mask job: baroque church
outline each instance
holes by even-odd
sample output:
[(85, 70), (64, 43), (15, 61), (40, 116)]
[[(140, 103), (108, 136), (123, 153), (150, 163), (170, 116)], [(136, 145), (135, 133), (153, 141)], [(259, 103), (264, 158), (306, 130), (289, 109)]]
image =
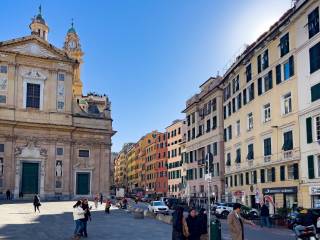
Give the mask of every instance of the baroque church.
[(39, 193), (41, 198), (50, 199), (71, 199), (84, 196), (88, 197), (98, 193), (109, 195), (110, 185), (111, 137), (116, 133), (112, 128), (111, 105), (108, 97), (91, 93), (83, 96), (80, 68), (81, 69), (83, 54), (78, 35), (72, 23), (71, 27), (67, 32), (63, 48), (57, 48), (48, 42), (49, 28), (41, 13), (41, 6), (39, 12), (32, 20), (30, 25), (31, 35), (6, 41), (0, 42), (0, 196), (9, 189), (16, 199), (22, 193), (25, 197)]

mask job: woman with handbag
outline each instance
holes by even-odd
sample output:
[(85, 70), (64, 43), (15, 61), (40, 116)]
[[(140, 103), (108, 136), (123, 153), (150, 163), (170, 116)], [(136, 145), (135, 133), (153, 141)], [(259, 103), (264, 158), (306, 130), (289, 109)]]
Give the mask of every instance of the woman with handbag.
[(35, 213), (37, 209), (40, 214), (40, 212), (39, 207), (41, 206), (40, 199), (40, 197), (38, 195), (37, 193), (34, 197), (33, 201), (34, 209)]

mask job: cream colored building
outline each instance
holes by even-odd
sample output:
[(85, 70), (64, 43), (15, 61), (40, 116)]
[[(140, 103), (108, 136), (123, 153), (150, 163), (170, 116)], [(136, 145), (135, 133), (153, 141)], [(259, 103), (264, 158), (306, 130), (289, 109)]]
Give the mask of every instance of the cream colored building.
[(27, 196), (39, 193), (42, 198), (71, 198), (79, 196), (90, 196), (96, 193), (102, 193), (108, 196), (110, 187), (109, 174), (111, 151), (111, 138), (115, 133), (112, 129), (112, 122), (110, 108), (110, 103), (107, 97), (91, 94), (87, 96), (82, 96), (82, 84), (80, 70), (83, 53), (81, 49), (79, 38), (73, 26), (68, 30), (63, 49), (57, 48), (48, 42), (49, 28), (40, 12), (30, 23), (31, 35), (1, 42), (0, 47), (0, 159), (1, 166), (0, 177), (0, 192), (4, 193), (7, 189), (11, 190), (17, 199), (20, 192)]
[(168, 189), (167, 196), (176, 198), (181, 197), (182, 183), (182, 150), (180, 144), (182, 143), (185, 132), (185, 120), (175, 120), (171, 125), (166, 128), (167, 142), (167, 152), (168, 164), (167, 162), (168, 170)]
[(186, 177), (187, 181), (185, 191), (185, 197), (191, 203), (203, 205), (207, 202), (207, 195), (208, 185), (205, 179), (205, 164), (207, 156), (212, 160), (212, 167), (210, 172), (212, 176), (212, 181), (210, 184), (210, 192), (212, 201), (220, 201), (224, 199), (224, 179), (223, 140), (222, 91), (219, 85), (222, 82), (220, 77), (210, 78), (200, 86), (201, 91), (186, 102), (186, 109), (182, 112), (186, 114), (186, 134), (185, 153), (183, 166), (186, 170)]
[(236, 201), (254, 207), (264, 199), (269, 199), (271, 212), (278, 208), (285, 207), (290, 208), (301, 205), (303, 196), (299, 183), (301, 178), (302, 168), (300, 161), (301, 150), (300, 145), (300, 135), (298, 111), (298, 99), (305, 97), (298, 95), (297, 70), (297, 35), (303, 30), (301, 25), (297, 26), (305, 4), (294, 7), (284, 14), (277, 23), (273, 25), (241, 54), (223, 76), (224, 106), (225, 170), (226, 193), (228, 201)]
[(301, 195), (301, 204), (305, 207), (320, 208), (320, 73), (319, 69), (320, 65), (319, 59), (320, 51), (319, 14), (320, 1), (307, 1), (304, 5), (302, 0), (299, 4), (303, 4), (299, 12), (299, 16), (296, 22), (297, 40), (296, 39), (297, 51), (297, 70), (298, 84), (299, 104), (300, 136), (301, 158), (301, 183), (300, 187)]
[(115, 183), (115, 187), (118, 187), (125, 188), (127, 192), (129, 186), (128, 185), (128, 153), (130, 149), (134, 146), (134, 143), (127, 143), (125, 144), (124, 144), (116, 159), (115, 158), (115, 162), (114, 169), (115, 167), (114, 173), (114, 177), (115, 177), (114, 181)]

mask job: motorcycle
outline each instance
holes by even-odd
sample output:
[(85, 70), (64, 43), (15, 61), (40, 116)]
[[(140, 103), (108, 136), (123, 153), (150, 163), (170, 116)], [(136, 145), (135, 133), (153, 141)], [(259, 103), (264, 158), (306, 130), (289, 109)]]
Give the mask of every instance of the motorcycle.
[[(298, 230), (299, 232), (298, 236), (296, 233), (296, 240), (316, 240), (318, 239), (316, 235), (316, 232), (314, 226), (306, 226), (308, 227), (304, 227), (304, 229)], [(295, 225), (294, 228), (292, 229), (295, 229)]]

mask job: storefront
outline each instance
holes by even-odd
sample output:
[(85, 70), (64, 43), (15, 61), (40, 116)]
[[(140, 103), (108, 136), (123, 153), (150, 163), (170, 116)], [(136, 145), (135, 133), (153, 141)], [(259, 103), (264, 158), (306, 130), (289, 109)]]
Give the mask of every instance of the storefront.
[(309, 191), (311, 198), (311, 207), (314, 208), (320, 208), (320, 186), (311, 186), (310, 188), (309, 186)]
[(263, 188), (262, 191), (265, 199), (266, 197), (274, 199), (273, 200), (273, 202), (275, 206), (275, 208), (287, 208), (292, 209), (297, 207), (298, 205), (298, 199), (297, 194), (298, 190), (297, 187), (278, 187), (274, 188)]

